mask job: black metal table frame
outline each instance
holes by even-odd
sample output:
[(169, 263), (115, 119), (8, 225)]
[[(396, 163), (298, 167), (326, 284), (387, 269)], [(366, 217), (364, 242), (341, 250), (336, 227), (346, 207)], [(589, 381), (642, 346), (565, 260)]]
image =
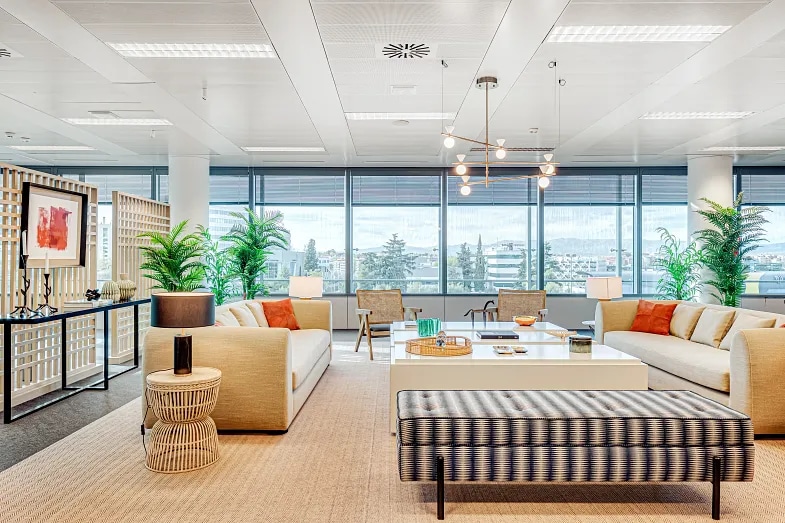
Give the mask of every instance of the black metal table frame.
[[(4, 377), (3, 382), (3, 423), (7, 424), (81, 392), (87, 390), (108, 390), (110, 379), (139, 368), (139, 306), (150, 302), (150, 298), (121, 302), (75, 311), (58, 313), (47, 316), (40, 316), (20, 318), (6, 316), (0, 317), (0, 324), (3, 328), (3, 349), (4, 353), (3, 366)], [(12, 379), (13, 325), (32, 325), (61, 321), (61, 390), (68, 391), (68, 393), (29, 409), (16, 416), (12, 416)], [(67, 385), (67, 319), (94, 314), (102, 312), (104, 319), (103, 348), (104, 352), (103, 365), (103, 375), (101, 379), (84, 386), (76, 387)], [(133, 365), (122, 371), (109, 375), (109, 311), (133, 307), (134, 318), (134, 328), (133, 332), (134, 346)]]

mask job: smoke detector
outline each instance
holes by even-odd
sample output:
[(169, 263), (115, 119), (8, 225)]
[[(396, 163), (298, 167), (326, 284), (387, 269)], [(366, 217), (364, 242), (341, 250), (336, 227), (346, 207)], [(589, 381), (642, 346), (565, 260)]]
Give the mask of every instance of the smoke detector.
[(377, 57), (395, 59), (419, 59), (427, 57), (434, 51), (434, 47), (424, 43), (391, 43), (389, 44), (377, 45)]

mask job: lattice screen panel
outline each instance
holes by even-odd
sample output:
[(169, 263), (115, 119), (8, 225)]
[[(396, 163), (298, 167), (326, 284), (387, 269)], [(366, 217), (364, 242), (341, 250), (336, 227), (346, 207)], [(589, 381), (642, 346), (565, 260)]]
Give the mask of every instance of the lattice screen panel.
[[(145, 298), (151, 295), (153, 281), (145, 277), (139, 267), (143, 261), (139, 246), (149, 245), (149, 240), (137, 237), (141, 232), (156, 231), (168, 233), (170, 229), (170, 212), (168, 204), (120, 192), (114, 191), (112, 195), (112, 219), (113, 235), (112, 258), (112, 279), (117, 282), (122, 274), (128, 274), (129, 279), (135, 282), (138, 287), (134, 298)], [(133, 310), (123, 310), (113, 312), (110, 363), (120, 363), (133, 357)], [(149, 305), (139, 306), (140, 345), (142, 344), (144, 334), (149, 326), (150, 316)]]
[[(8, 315), (18, 303), (22, 277), (19, 265), (19, 245), (21, 233), (22, 193), (23, 182), (28, 182), (87, 194), (89, 203), (85, 267), (51, 268), (52, 293), (49, 303), (59, 308), (64, 301), (82, 299), (86, 289), (96, 287), (97, 188), (78, 181), (5, 164), (0, 164), (0, 315)], [(61, 367), (60, 321), (31, 326), (15, 326), (13, 332), (11, 372), (14, 405), (45, 393), (59, 386)], [(92, 315), (69, 321), (66, 354), (69, 383), (100, 371), (96, 361), (95, 319)], [(27, 304), (34, 308), (43, 301), (43, 269), (28, 269), (31, 284)], [(0, 373), (2, 380), (10, 378)], [(0, 360), (3, 353), (0, 349)]]

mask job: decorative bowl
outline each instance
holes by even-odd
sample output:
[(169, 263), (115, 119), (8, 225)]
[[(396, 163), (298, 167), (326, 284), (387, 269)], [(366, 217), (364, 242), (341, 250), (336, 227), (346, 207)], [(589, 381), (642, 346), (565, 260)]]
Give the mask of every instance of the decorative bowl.
[(523, 315), (525, 316), (514, 316), (513, 319), (514, 322), (521, 326), (530, 326), (534, 324), (537, 320), (537, 318), (533, 316), (529, 316)]

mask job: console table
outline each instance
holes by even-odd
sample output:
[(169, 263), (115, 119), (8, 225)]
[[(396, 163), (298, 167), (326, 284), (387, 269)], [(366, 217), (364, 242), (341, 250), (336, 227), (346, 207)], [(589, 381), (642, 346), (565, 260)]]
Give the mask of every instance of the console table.
[[(110, 379), (135, 369), (139, 367), (139, 305), (150, 303), (150, 298), (133, 300), (79, 310), (52, 314), (47, 316), (19, 317), (0, 316), (0, 324), (3, 328), (3, 420), (6, 424), (81, 392), (85, 390), (108, 390)], [(60, 374), (62, 390), (69, 392), (50, 401), (44, 402), (15, 416), (12, 415), (12, 396), (13, 326), (20, 325), (33, 325), (57, 321), (61, 322), (60, 336), (61, 340)], [(103, 375), (100, 380), (84, 386), (67, 386), (67, 360), (65, 356), (67, 351), (67, 320), (76, 317), (90, 315), (103, 312), (104, 322), (103, 347)], [(109, 312), (114, 310), (133, 307), (134, 317), (134, 328), (133, 332), (134, 346), (133, 366), (109, 376)]]

